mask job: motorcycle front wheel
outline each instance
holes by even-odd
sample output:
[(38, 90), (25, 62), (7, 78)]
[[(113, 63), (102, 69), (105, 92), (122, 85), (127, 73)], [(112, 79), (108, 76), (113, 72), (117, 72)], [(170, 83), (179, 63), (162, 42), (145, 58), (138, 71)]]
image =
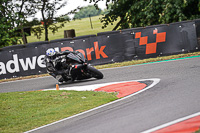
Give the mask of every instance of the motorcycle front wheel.
[(93, 77), (98, 79), (102, 79), (103, 77), (103, 75), (100, 71), (93, 67), (88, 65), (87, 68), (88, 71), (92, 76)]

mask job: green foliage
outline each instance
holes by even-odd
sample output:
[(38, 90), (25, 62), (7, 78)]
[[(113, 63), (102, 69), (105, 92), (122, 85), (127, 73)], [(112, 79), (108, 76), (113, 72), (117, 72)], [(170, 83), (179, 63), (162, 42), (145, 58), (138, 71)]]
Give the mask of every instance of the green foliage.
[[(48, 30), (51, 30), (54, 34), (60, 28), (62, 28), (66, 22), (66, 19), (65, 19), (61, 17), (55, 17), (56, 12), (60, 9), (66, 5), (66, 1), (64, 0), (50, 0), (52, 1), (44, 0), (34, 0), (30, 2), (33, 6), (34, 4), (35, 10), (41, 12), (42, 16), (42, 25), (44, 26), (39, 26), (32, 30), (33, 33), (34, 31), (34, 35), (37, 35), (38, 39), (39, 37), (40, 39), (43, 28), (45, 31), (45, 41), (49, 41), (48, 34)], [(55, 23), (60, 22), (59, 25)]]
[(25, 24), (24, 22), (24, 26), (34, 26), (42, 24), (41, 23), (37, 18), (33, 18), (33, 20), (29, 21), (28, 20)]
[(95, 6), (88, 6), (83, 8), (81, 10), (75, 14), (74, 19), (77, 19), (86, 18), (90, 16), (97, 16), (101, 14), (102, 12), (102, 10), (100, 9), (96, 9)]
[(108, 14), (111, 10), (113, 4), (111, 3), (112, 4), (108, 4), (107, 9), (104, 9), (102, 13), (102, 15), (104, 15)]
[(62, 17), (61, 15), (61, 18), (67, 21), (71, 20), (69, 19), (71, 18), (67, 15), (63, 15)]
[[(105, 28), (108, 24), (112, 24), (114, 22), (119, 18), (121, 19), (114, 29), (115, 30), (118, 28), (124, 29), (126, 28), (141, 27), (149, 25), (163, 24), (168, 23), (176, 22), (180, 21), (189, 20), (200, 18), (200, 1), (198, 0), (139, 0), (141, 1), (135, 0), (106, 0), (107, 3), (111, 1), (113, 4), (109, 13), (104, 16), (101, 20), (102, 23), (103, 21), (103, 28)], [(97, 3), (101, 0), (90, 0), (88, 1)]]
[(34, 35), (35, 37), (36, 35), (37, 39), (41, 39), (41, 38), (44, 28), (43, 26), (35, 26), (35, 27), (31, 29), (31, 31)]
[(0, 20), (0, 32), (1, 30), (0, 35), (0, 47), (8, 46), (12, 44), (16, 44), (18, 39), (20, 38), (16, 37), (15, 38), (15, 33), (13, 32), (17, 29), (10, 29), (11, 26), (9, 21), (5, 21), (7, 20), (1, 17)]
[[(21, 40), (22, 36), (23, 34), (24, 36), (23, 29), (22, 32), (16, 33), (16, 30), (21, 31), (19, 30), (24, 28), (22, 27), (28, 26), (34, 26), (32, 32), (33, 34), (37, 36), (37, 38), (41, 38), (41, 36), (44, 29), (45, 31), (45, 40), (48, 41), (48, 30), (51, 30), (53, 34), (54, 33), (58, 31), (58, 29), (63, 27), (66, 22), (70, 20), (69, 19), (65, 17), (66, 18), (60, 17), (55, 17), (55, 13), (60, 9), (66, 5), (66, 4), (65, 0), (50, 0), (52, 1), (44, 0), (1, 0), (0, 3), (0, 31), (1, 29), (0, 36), (0, 47), (7, 46), (19, 43), (18, 41)], [(41, 12), (42, 16), (43, 25), (41, 26), (35, 26), (33, 25), (40, 25), (41, 23), (39, 20), (35, 19), (29, 22), (27, 20), (28, 17), (33, 17), (37, 12)]]
[(33, 7), (27, 4), (27, 0), (23, 0), (20, 4), (19, 0), (15, 0), (15, 4), (12, 0), (1, 0), (0, 3), (0, 40), (0, 47), (7, 46), (15, 44), (17, 44), (17, 42), (19, 38), (19, 33), (16, 33), (16, 30), (22, 28), (24, 23), (26, 22), (25, 17), (26, 19), (28, 13), (30, 16), (33, 12), (31, 10), (32, 8)]
[(14, 42), (15, 44), (18, 38), (16, 36), (15, 38), (14, 31), (16, 30), (13, 26), (13, 22), (12, 24), (13, 19), (14, 19), (16, 18), (12, 15), (12, 11), (14, 10), (11, 10), (14, 5), (7, 0), (2, 0), (0, 3), (0, 32), (1, 30), (0, 35), (0, 47), (7, 46), (8, 46)]

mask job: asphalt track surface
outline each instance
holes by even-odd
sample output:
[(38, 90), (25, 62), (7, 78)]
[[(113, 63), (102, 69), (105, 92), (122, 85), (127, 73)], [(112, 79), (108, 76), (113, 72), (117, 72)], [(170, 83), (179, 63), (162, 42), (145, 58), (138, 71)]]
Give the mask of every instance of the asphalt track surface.
[[(105, 76), (105, 78), (101, 80), (94, 80), (94, 79), (66, 84), (61, 86), (78, 86), (95, 84), (113, 82), (135, 80), (144, 79), (159, 78), (160, 82), (153, 87), (143, 92), (116, 103), (90, 112), (58, 123), (35, 131), (35, 132), (62, 133), (125, 133), (139, 133), (186, 116), (196, 113), (200, 111), (200, 63), (200, 57), (187, 59), (157, 63), (156, 63), (117, 68), (101, 70)], [(25, 91), (45, 89), (55, 87), (56, 82), (57, 81), (50, 77), (46, 77), (44, 78), (34, 79), (0, 84), (0, 92)]]

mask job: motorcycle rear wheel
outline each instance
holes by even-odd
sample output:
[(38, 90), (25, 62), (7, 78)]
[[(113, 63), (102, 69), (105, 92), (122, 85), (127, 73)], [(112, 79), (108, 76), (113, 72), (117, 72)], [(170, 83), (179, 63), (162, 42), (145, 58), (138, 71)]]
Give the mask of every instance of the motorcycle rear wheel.
[(93, 77), (97, 79), (102, 79), (103, 77), (103, 75), (100, 71), (93, 67), (88, 65), (87, 68), (87, 69), (92, 76)]

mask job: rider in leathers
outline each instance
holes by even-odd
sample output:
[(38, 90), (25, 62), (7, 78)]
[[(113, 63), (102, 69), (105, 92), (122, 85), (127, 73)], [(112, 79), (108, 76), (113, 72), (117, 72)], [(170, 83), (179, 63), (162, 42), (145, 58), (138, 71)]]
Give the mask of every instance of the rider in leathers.
[[(70, 71), (70, 64), (65, 63), (67, 62), (71, 62), (67, 59), (67, 55), (72, 51), (65, 50), (67, 51), (60, 52), (56, 52), (54, 49), (50, 48), (51, 49), (48, 49), (46, 53), (45, 60), (47, 72), (61, 83), (64, 81), (63, 75), (66, 74), (70, 74), (69, 69)], [(78, 52), (71, 52), (73, 53), (77, 53)], [(52, 52), (54, 53), (49, 53)], [(63, 57), (64, 55), (64, 59)]]

